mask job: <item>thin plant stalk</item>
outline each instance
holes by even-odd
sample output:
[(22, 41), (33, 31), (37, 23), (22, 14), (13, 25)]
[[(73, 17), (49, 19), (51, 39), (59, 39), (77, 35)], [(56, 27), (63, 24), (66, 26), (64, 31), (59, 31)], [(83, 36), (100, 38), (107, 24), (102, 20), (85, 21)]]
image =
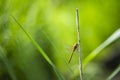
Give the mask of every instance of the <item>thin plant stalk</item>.
[(80, 76), (80, 80), (83, 80), (83, 76), (82, 65), (82, 55), (80, 51), (81, 51), (80, 48), (81, 50), (80, 45), (80, 30), (79, 19), (79, 15), (78, 8), (76, 8), (76, 24), (77, 30), (78, 36), (77, 34), (78, 38), (78, 49), (79, 61), (79, 66)]
[(116, 74), (117, 75), (120, 71), (120, 65), (114, 70), (116, 71), (112, 71), (114, 72), (105, 80), (112, 80), (113, 78), (113, 76), (114, 78)]

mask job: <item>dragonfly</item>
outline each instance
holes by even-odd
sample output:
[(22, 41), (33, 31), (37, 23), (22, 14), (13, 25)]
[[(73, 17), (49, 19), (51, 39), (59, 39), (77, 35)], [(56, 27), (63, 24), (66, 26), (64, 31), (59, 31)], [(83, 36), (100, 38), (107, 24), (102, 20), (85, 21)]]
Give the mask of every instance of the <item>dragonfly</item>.
[(78, 47), (78, 43), (75, 43), (72, 48), (72, 52), (68, 62), (69, 64), (72, 58), (74, 53)]

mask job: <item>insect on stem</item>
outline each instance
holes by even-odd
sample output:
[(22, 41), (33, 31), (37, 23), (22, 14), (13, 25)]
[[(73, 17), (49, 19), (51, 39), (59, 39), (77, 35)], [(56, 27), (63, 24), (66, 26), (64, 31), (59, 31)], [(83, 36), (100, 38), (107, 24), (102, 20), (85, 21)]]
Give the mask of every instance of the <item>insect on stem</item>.
[(78, 47), (78, 43), (74, 44), (74, 45), (72, 49), (72, 53), (69, 59), (68, 63), (70, 63), (70, 62), (72, 58), (73, 54), (77, 48)]

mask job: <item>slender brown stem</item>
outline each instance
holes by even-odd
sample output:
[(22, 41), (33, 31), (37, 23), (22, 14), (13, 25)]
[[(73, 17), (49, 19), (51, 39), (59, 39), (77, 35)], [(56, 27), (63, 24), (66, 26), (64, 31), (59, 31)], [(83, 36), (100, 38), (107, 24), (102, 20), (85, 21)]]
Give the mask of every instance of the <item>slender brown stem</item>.
[(76, 24), (78, 36), (78, 48), (79, 60), (79, 66), (80, 76), (80, 80), (83, 80), (83, 76), (82, 65), (82, 55), (80, 51), (81, 51), (80, 48), (81, 50), (80, 45), (80, 30), (79, 26), (80, 28), (79, 23), (79, 17), (78, 8), (76, 8)]

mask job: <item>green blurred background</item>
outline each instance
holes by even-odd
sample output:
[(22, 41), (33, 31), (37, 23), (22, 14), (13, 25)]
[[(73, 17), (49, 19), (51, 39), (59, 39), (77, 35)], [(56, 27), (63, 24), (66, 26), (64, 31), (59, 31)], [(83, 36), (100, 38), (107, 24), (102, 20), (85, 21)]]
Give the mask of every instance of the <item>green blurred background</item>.
[[(52, 68), (47, 62), (41, 55), (31, 41), (17, 24), (11, 16), (14, 16), (17, 20), (24, 28), (35, 40), (42, 48), (49, 57), (53, 62), (62, 75), (64, 76), (66, 80), (79, 80), (78, 63), (78, 55), (76, 51), (74, 55), (70, 64), (67, 63), (71, 53), (71, 49), (73, 44), (77, 42), (76, 21), (76, 15), (75, 11), (77, 7), (79, 9), (80, 23), (80, 30), (82, 59), (85, 59), (88, 54), (90, 53), (101, 44), (116, 30), (120, 27), (120, 0), (0, 0), (0, 46), (3, 51), (3, 55), (1, 52), (0, 65), (0, 80), (12, 80), (9, 69), (13, 69), (13, 74), (17, 79), (14, 80), (59, 80)], [(86, 80), (105, 80), (114, 70), (118, 66), (120, 62), (120, 39), (118, 39), (102, 51), (100, 55), (98, 55), (90, 62), (86, 66), (83, 70), (84, 78)]]

